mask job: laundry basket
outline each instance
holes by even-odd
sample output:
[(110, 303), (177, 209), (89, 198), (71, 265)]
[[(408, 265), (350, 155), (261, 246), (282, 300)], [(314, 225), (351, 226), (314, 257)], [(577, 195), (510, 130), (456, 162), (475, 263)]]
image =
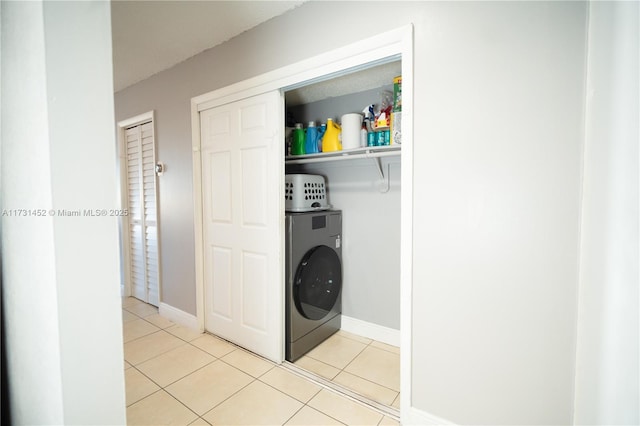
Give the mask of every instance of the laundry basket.
[(285, 210), (292, 212), (303, 212), (328, 209), (332, 206), (328, 205), (325, 181), (324, 177), (320, 175), (302, 174), (287, 174), (285, 177)]

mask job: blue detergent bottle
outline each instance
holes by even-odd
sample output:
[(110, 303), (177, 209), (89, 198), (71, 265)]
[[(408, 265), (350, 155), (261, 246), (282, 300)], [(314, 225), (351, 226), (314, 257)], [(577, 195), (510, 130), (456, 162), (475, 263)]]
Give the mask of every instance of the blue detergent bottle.
[(306, 130), (305, 147), (305, 153), (308, 154), (316, 153), (320, 152), (318, 147), (319, 137), (319, 133), (314, 121), (310, 121)]
[(319, 129), (318, 134), (318, 150), (319, 152), (323, 152), (322, 146), (322, 142), (324, 134), (326, 131), (326, 123), (322, 123)]

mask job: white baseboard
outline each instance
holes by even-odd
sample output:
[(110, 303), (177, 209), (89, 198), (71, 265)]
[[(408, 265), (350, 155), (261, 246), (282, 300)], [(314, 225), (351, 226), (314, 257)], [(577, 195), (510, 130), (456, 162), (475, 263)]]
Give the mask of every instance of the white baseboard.
[(167, 304), (161, 302), (159, 305), (159, 314), (162, 316), (175, 323), (190, 329), (200, 331), (199, 329), (197, 317)]
[(341, 329), (347, 332), (365, 337), (384, 343), (394, 346), (400, 347), (400, 330), (393, 329), (343, 315), (342, 316)]
[(425, 426), (452, 425), (456, 424), (448, 420), (444, 419), (423, 411), (414, 407), (410, 407), (409, 409), (402, 413), (401, 424), (404, 425), (421, 425)]

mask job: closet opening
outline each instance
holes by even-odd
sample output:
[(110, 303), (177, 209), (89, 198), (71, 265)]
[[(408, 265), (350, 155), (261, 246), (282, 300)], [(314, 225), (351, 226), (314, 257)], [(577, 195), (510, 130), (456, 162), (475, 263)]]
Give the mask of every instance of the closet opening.
[[(396, 55), (330, 76), (284, 89), (286, 146), (285, 153), (285, 227), (286, 337), (285, 342), (288, 366), (377, 406), (395, 417), (400, 406), (400, 372), (401, 174), (402, 170), (401, 95), (402, 60)], [(324, 304), (325, 296), (338, 292), (339, 300), (316, 318), (308, 318), (300, 301), (313, 306)], [(331, 263), (318, 255), (315, 266), (306, 254), (324, 248), (327, 254), (341, 259), (341, 276), (330, 274)], [(316, 133), (332, 137), (324, 127), (341, 125), (341, 149), (336, 150), (335, 141), (317, 138)], [(340, 225), (313, 229), (313, 221), (327, 221)], [(309, 186), (314, 194), (305, 202), (306, 192), (296, 192), (303, 186)], [(305, 137), (306, 151), (301, 152), (299, 144), (301, 129)], [(315, 193), (315, 187), (323, 187), (320, 196)], [(340, 289), (335, 287), (339, 277)]]

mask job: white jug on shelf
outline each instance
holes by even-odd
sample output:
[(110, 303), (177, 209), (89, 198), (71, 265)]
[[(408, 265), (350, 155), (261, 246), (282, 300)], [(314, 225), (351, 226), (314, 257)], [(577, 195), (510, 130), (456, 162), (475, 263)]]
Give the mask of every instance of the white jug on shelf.
[(360, 147), (361, 130), (362, 126), (363, 116), (358, 113), (353, 113), (347, 114), (341, 116), (342, 136), (342, 149), (344, 150), (358, 148)]

